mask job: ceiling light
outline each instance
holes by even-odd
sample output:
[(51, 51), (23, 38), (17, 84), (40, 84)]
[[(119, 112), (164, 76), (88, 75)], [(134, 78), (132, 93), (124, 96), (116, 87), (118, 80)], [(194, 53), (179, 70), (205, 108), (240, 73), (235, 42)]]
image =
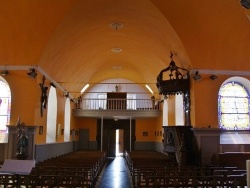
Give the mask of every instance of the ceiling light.
[(113, 66), (112, 69), (115, 70), (121, 70), (123, 68), (120, 66)]
[(146, 88), (149, 90), (152, 95), (153, 95), (153, 92), (151, 88), (146, 84)]
[(211, 75), (210, 78), (212, 80), (214, 80), (218, 78), (216, 75)]
[(2, 72), (1, 70), (1, 75), (4, 76), (9, 74), (9, 71), (7, 70), (3, 70)]
[(117, 53), (123, 52), (122, 51), (122, 49), (120, 48), (112, 48), (111, 51)]
[(31, 68), (27, 74), (29, 77), (34, 78), (37, 76), (36, 70), (33, 68)]
[(89, 84), (86, 84), (81, 91), (81, 94), (85, 92), (85, 91), (89, 86)]
[(196, 81), (201, 80), (201, 76), (197, 70), (193, 76), (193, 79)]
[(110, 26), (112, 28), (116, 30), (121, 29), (123, 26), (123, 24), (119, 22), (113, 22), (115, 23), (111, 23)]

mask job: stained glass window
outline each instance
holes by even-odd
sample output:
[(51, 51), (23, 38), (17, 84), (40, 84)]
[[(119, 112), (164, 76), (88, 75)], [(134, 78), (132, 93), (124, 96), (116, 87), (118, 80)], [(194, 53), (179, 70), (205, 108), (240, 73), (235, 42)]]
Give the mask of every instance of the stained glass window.
[(219, 124), (222, 129), (233, 130), (240, 130), (249, 129), (249, 97), (248, 93), (245, 87), (239, 83), (234, 82), (230, 82), (225, 84), (220, 88), (218, 99)]
[(7, 124), (9, 124), (10, 118), (11, 97), (10, 93), (10, 89), (7, 83), (6, 83), (0, 79), (0, 111), (0, 131), (8, 129), (6, 127)]

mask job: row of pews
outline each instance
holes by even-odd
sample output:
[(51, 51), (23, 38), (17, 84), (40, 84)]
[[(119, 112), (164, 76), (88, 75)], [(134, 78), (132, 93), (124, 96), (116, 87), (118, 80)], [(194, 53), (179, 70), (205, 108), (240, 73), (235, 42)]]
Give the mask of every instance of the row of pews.
[(238, 169), (237, 167), (227, 166), (229, 167), (223, 166), (196, 167), (194, 166), (184, 167), (180, 167), (174, 163), (164, 154), (159, 152), (149, 151), (133, 151), (131, 152), (125, 152), (124, 157), (129, 169), (133, 182), (134, 188), (169, 188), (167, 187), (175, 188), (188, 187), (192, 188), (197, 187), (231, 187), (247, 187), (247, 174), (245, 169)]
[(16, 187), (31, 188), (35, 187), (38, 188), (69, 188), (69, 187), (73, 188), (80, 187), (84, 188), (89, 187), (94, 187), (96, 183), (99, 174), (106, 162), (106, 153), (98, 151), (78, 151), (70, 153), (64, 155), (49, 159), (45, 161), (37, 163), (29, 175), (25, 175), (17, 174), (19, 175), (2, 173), (0, 175), (0, 188), (9, 188)]

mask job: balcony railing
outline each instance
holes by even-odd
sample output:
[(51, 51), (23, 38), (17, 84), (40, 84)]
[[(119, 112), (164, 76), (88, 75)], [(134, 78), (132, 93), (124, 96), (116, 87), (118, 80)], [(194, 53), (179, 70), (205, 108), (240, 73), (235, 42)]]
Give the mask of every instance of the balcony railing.
[(90, 110), (161, 110), (161, 101), (157, 99), (110, 99), (98, 99), (93, 98), (89, 99), (83, 99), (77, 103), (75, 109)]

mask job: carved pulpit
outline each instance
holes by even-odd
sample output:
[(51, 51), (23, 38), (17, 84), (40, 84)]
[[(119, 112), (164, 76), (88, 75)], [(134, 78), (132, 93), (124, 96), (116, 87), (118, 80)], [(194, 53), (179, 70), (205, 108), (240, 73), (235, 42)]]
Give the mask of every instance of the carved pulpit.
[(171, 61), (169, 66), (161, 71), (157, 77), (157, 87), (160, 94), (166, 98), (170, 95), (179, 95), (179, 94), (183, 95), (183, 105), (185, 116), (184, 126), (163, 126), (164, 130), (164, 152), (168, 153), (169, 156), (178, 163), (179, 166), (197, 165), (198, 161), (198, 148), (196, 143), (196, 139), (192, 129), (190, 117), (190, 77), (188, 69), (178, 67), (173, 60), (173, 53), (171, 53)]
[(163, 151), (167, 153), (172, 160), (178, 163), (178, 165), (182, 167), (189, 166), (198, 166), (199, 164), (199, 151), (197, 142), (192, 126), (164, 126), (164, 147)]

